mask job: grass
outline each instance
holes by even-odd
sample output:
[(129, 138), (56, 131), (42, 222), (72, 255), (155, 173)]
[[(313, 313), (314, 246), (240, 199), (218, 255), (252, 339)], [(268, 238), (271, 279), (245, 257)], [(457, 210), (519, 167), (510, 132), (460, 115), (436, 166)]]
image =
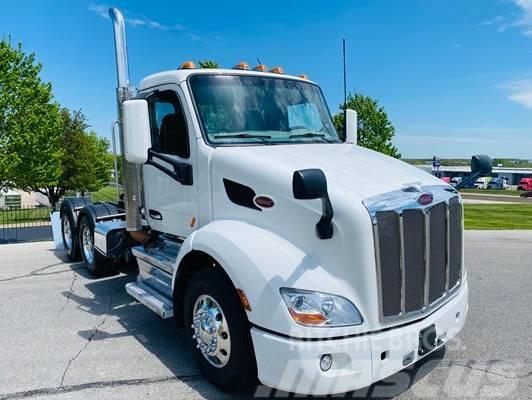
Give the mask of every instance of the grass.
[(521, 196), (519, 195), (523, 193), (523, 191), (513, 190), (508, 190), (510, 189), (505, 190), (485, 189), (461, 189), (460, 192), (464, 193), (485, 194), (507, 195), (514, 196)]
[(464, 224), (466, 230), (499, 230), (532, 229), (532, 205), (526, 204), (464, 204)]
[(116, 202), (117, 200), (117, 193), (116, 189), (114, 185), (110, 185), (103, 188), (98, 191), (91, 194), (91, 198), (93, 202), (99, 201), (104, 202), (108, 201), (112, 201)]
[(50, 217), (51, 207), (37, 207), (39, 208), (3, 210), (0, 210), (0, 225), (16, 224), (22, 224), (30, 226), (34, 223), (45, 221), (49, 221)]

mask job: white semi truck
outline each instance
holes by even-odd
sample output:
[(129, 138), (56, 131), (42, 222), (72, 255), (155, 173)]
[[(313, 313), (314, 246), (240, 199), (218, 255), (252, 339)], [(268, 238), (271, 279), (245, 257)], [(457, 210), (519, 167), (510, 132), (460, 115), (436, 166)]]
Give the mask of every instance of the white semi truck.
[[(118, 83), (117, 94), (123, 161), (124, 199), (115, 203), (92, 204), (84, 198), (66, 199), (60, 208), (65, 252), (72, 261), (82, 257), (92, 274), (107, 274), (122, 263), (138, 262), (138, 280), (125, 286), (128, 293), (163, 318), (175, 318), (177, 326), (184, 327), (191, 350), (204, 376), (222, 390), (235, 391), (259, 382), (289, 392), (319, 395), (340, 393), (368, 386), (410, 365), (451, 340), (464, 325), (468, 309), (468, 283), (463, 261), (462, 201), (455, 188), (410, 165), (356, 145), (356, 113), (346, 111), (346, 142), (340, 142), (320, 88), (304, 76), (286, 76), (280, 67), (269, 70), (262, 64), (250, 70), (244, 62), (231, 69), (196, 69), (190, 61), (175, 70), (149, 75), (134, 90), (129, 83), (124, 19), (118, 9), (109, 10), (114, 26)], [(472, 159), (473, 179), (490, 170), (490, 159), (480, 155)]]

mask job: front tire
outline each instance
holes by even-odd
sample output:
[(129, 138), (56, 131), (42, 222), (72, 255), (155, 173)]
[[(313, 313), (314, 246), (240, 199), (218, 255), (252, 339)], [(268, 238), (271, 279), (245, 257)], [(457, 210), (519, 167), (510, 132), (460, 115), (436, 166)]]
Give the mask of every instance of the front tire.
[(94, 276), (100, 276), (108, 274), (111, 272), (111, 263), (105, 256), (95, 249), (94, 244), (94, 225), (89, 217), (83, 216), (79, 226), (79, 246), (80, 252), (90, 274)]
[(203, 374), (209, 381), (222, 390), (228, 392), (239, 391), (249, 388), (257, 383), (257, 371), (249, 324), (243, 307), (232, 283), (221, 268), (217, 266), (197, 271), (191, 278), (186, 288), (184, 310), (186, 335), (188, 344), (199, 367)]

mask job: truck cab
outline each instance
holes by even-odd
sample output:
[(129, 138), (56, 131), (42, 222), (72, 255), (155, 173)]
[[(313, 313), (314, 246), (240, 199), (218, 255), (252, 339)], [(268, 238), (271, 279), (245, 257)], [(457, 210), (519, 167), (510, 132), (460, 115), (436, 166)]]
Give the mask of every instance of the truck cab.
[[(124, 167), (125, 201), (93, 205), (82, 199), (66, 200), (61, 211), (65, 249), (71, 259), (82, 257), (92, 273), (101, 274), (121, 263), (134, 260), (140, 269), (137, 280), (126, 285), (127, 292), (163, 318), (173, 318), (184, 330), (190, 349), (206, 378), (228, 392), (253, 384), (257, 378), (265, 385), (295, 393), (320, 395), (341, 393), (368, 386), (416, 362), (452, 339), (464, 326), (468, 309), (468, 282), (463, 257), (462, 199), (456, 189), (415, 167), (356, 145), (356, 114), (347, 111), (347, 142), (341, 142), (332, 124), (331, 115), (319, 86), (304, 76), (289, 76), (280, 69), (241, 63), (230, 69), (198, 69), (188, 61), (178, 69), (147, 76), (135, 90), (123, 85), (125, 42), (123, 19), (118, 10), (111, 9), (117, 47), (119, 115)], [(477, 162), (473, 170), (487, 172), (488, 166)]]
[(520, 190), (527, 191), (531, 191), (532, 189), (532, 178), (521, 178), (518, 184), (518, 185), (517, 189)]

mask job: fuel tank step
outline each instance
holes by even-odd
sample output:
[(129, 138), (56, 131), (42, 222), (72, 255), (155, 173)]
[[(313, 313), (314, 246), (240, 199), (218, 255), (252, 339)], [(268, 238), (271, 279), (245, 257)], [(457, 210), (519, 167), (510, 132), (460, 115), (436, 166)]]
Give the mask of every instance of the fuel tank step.
[(127, 293), (143, 304), (164, 319), (173, 317), (173, 307), (172, 300), (163, 295), (141, 281), (129, 283), (125, 286)]
[(150, 245), (133, 247), (132, 251), (134, 256), (139, 260), (141, 260), (170, 274), (173, 274), (175, 263), (180, 247), (180, 243), (164, 239), (160, 239), (157, 243)]

